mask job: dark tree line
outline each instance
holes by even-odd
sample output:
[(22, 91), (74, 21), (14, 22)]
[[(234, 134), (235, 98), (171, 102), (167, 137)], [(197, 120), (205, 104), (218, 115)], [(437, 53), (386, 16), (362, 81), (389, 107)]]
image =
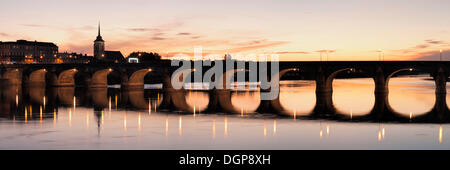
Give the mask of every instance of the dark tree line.
[(132, 52), (128, 57), (138, 58), (141, 63), (156, 61), (161, 60), (161, 56), (157, 53), (149, 52)]

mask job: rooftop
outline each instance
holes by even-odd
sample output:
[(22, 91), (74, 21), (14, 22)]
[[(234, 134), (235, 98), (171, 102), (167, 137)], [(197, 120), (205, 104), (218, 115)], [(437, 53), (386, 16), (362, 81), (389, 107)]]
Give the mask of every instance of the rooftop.
[(12, 41), (4, 42), (0, 41), (0, 44), (7, 44), (24, 45), (29, 45), (46, 46), (57, 47), (54, 43), (48, 42), (43, 42), (33, 41), (21, 40), (17, 40), (16, 42)]

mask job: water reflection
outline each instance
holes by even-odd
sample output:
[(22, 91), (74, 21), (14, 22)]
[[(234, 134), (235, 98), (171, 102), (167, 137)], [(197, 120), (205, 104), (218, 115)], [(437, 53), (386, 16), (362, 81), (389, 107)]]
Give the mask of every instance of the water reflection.
[(306, 116), (310, 114), (313, 110), (315, 105), (316, 98), (315, 91), (315, 81), (286, 81), (281, 83), (279, 101), (280, 99), (280, 104), (284, 110), (283, 114), (291, 115), (294, 119), (298, 116)]
[(239, 110), (241, 114), (246, 114), (253, 113), (256, 111), (260, 104), (260, 99), (259, 92), (255, 91), (245, 90), (247, 91), (238, 91), (232, 92), (231, 97), (231, 103), (235, 110)]
[(389, 91), (390, 89), (389, 98), (389, 103), (394, 111), (398, 113), (402, 116), (411, 118), (423, 115), (433, 109), (436, 100), (435, 95), (435, 86), (434, 81), (425, 80), (426, 76), (425, 75), (421, 77), (400, 77), (392, 78), (389, 83)]
[[(168, 93), (161, 89), (127, 90), (104, 88), (89, 89), (65, 87), (57, 88), (46, 88), (10, 87), (0, 90), (0, 148), (67, 148), (72, 146), (76, 148), (135, 148), (178, 149), (215, 148), (249, 149), (262, 147), (266, 149), (319, 148), (327, 147), (354, 148), (344, 143), (356, 143), (367, 148), (389, 148), (390, 144), (406, 143), (427, 148), (449, 147), (443, 137), (446, 133), (449, 111), (441, 112), (443, 105), (447, 111), (445, 96), (435, 95), (433, 81), (423, 80), (427, 77), (392, 78), (388, 98), (374, 96), (372, 79), (335, 80), (332, 106), (338, 111), (334, 114), (322, 115), (316, 112), (315, 84), (310, 81), (291, 81), (282, 83), (279, 99), (270, 102), (280, 105), (271, 112), (257, 113), (262, 104), (259, 98), (259, 91), (246, 90), (232, 91), (224, 93), (212, 93), (201, 89), (191, 90), (180, 93)], [(236, 112), (216, 111), (210, 108), (223, 109), (216, 94), (229, 94), (227, 106)], [(124, 145), (119, 138), (133, 143), (135, 136), (142, 142)], [(382, 107), (384, 112), (374, 112), (381, 105), (390, 107)], [(423, 125), (415, 123), (435, 123), (441, 123)], [(375, 143), (367, 142), (368, 138)]]
[(375, 98), (374, 93), (375, 87), (374, 82), (372, 78), (358, 78), (356, 79), (347, 79), (349, 80), (340, 79), (334, 80), (333, 85), (333, 102), (335, 107), (339, 113), (346, 115), (350, 117), (357, 116), (363, 116), (369, 114), (373, 107), (375, 103)]
[(209, 103), (209, 96), (207, 92), (197, 91), (189, 91), (187, 95), (186, 94), (186, 99), (187, 105), (191, 106), (193, 109), (193, 113), (205, 111), (203, 110), (207, 109), (207, 107)]

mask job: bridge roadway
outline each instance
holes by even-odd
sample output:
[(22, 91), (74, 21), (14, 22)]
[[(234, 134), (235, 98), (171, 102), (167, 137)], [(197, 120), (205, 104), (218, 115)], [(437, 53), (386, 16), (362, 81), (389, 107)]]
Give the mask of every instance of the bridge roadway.
[[(28, 64), (0, 65), (2, 85), (11, 86), (40, 87), (65, 87), (86, 86), (93, 91), (101, 91), (107, 88), (108, 80), (115, 78), (120, 82), (123, 91), (133, 91), (137, 94), (144, 89), (144, 80), (146, 76), (163, 84), (164, 97), (160, 109), (174, 108), (186, 112), (191, 112), (195, 110), (186, 104), (185, 98), (186, 90), (182, 89), (177, 90), (172, 87), (171, 76), (178, 67), (170, 66), (170, 60), (143, 64)], [(267, 74), (268, 80), (273, 79), (275, 75), (279, 78), (293, 71), (299, 77), (305, 77), (316, 81), (316, 107), (311, 115), (325, 115), (330, 114), (339, 115), (333, 105), (332, 96), (332, 82), (341, 72), (366, 77), (373, 77), (375, 85), (375, 105), (369, 115), (383, 119), (393, 119), (397, 115), (389, 105), (388, 98), (389, 88), (388, 90), (389, 79), (398, 73), (418, 72), (430, 74), (436, 85), (436, 104), (427, 116), (446, 118), (449, 112), (446, 103), (446, 85), (450, 72), (450, 62), (430, 61), (335, 61), (331, 62), (279, 62), (280, 74)], [(231, 97), (232, 89), (213, 89), (209, 91), (210, 97), (210, 102), (205, 112), (220, 112), (239, 113), (240, 111), (233, 108), (231, 104)], [(284, 112), (278, 97), (272, 100), (262, 100), (257, 112)], [(185, 70), (186, 73), (199, 73), (203, 74), (211, 67), (207, 66), (200, 70)], [(228, 70), (223, 69), (224, 74), (235, 74), (241, 70), (236, 69)], [(222, 83), (230, 83), (224, 75)], [(269, 71), (272, 63), (267, 63)], [(416, 120), (430, 118), (424, 116)], [(270, 90), (261, 89), (262, 93)], [(247, 71), (249, 63), (245, 64)]]

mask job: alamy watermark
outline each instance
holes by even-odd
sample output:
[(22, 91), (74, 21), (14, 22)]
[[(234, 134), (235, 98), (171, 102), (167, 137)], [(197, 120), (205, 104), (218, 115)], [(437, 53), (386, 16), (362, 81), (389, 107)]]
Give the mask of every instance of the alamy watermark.
[[(235, 60), (231, 58), (231, 55), (227, 54), (224, 59), (211, 61), (211, 59), (203, 60), (206, 58), (211, 58), (217, 54), (210, 54), (207, 56), (203, 57), (202, 51), (202, 47), (194, 47), (194, 58), (189, 57), (188, 61), (187, 59), (178, 59), (187, 56), (179, 54), (173, 57), (176, 58), (171, 61), (171, 66), (181, 66), (171, 75), (171, 81), (173, 88), (178, 90), (183, 88), (186, 81), (191, 79), (193, 75), (194, 82), (199, 82), (209, 84), (208, 89), (231, 89), (240, 88), (245, 89), (245, 86), (232, 87), (233, 76), (236, 74), (237, 82), (245, 82), (246, 78), (246, 72), (248, 72), (248, 82), (259, 82), (260, 94), (261, 100), (273, 100), (277, 98), (279, 94), (279, 54), (269, 54), (271, 55), (263, 54), (251, 54), (244, 57), (239, 55), (240, 58), (245, 58), (245, 60)], [(249, 83), (249, 88), (254, 89), (258, 88), (257, 85)], [(203, 67), (205, 66), (211, 67), (203, 75)], [(201, 60), (204, 62), (194, 62), (193, 67), (192, 68), (191, 61), (197, 61)], [(270, 60), (270, 74), (269, 73), (268, 66)], [(247, 69), (246, 66), (247, 62), (249, 63)], [(212, 62), (214, 62), (214, 66), (212, 66)], [(270, 75), (270, 82), (268, 76)]]

